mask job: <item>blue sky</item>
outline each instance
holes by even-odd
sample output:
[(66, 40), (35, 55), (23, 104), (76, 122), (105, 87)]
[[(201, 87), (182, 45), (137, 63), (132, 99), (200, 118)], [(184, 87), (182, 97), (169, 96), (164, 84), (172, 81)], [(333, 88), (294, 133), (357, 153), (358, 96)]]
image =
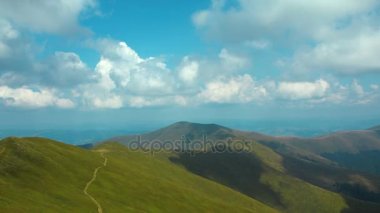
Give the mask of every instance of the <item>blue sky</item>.
[(380, 52), (379, 3), (375, 0), (338, 0), (334, 1), (270, 0), (196, 0), (192, 1), (178, 0), (111, 0), (107, 1), (87, 0), (47, 1), (25, 2), (6, 0), (0, 2), (0, 128), (131, 128), (149, 123), (154, 127), (181, 120), (222, 123), (226, 125), (258, 128), (251, 123), (267, 122), (279, 125), (287, 125), (285, 121), (294, 122), (293, 126), (302, 128), (306, 123), (315, 122), (316, 129), (325, 126), (363, 128), (380, 122)]

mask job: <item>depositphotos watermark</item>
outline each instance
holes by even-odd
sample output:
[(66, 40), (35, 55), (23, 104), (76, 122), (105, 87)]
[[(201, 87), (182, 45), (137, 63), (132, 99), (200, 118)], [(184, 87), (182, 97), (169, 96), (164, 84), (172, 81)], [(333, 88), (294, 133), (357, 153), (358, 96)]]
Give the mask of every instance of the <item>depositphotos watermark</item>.
[(136, 139), (128, 143), (127, 147), (128, 146), (131, 151), (141, 151), (150, 153), (171, 152), (178, 152), (199, 153), (203, 152), (224, 153), (229, 153), (250, 152), (252, 149), (252, 144), (248, 141), (229, 138), (225, 140), (213, 140), (207, 139), (207, 136), (203, 136), (201, 140), (192, 140), (186, 137), (187, 136), (183, 136), (178, 140), (143, 140), (141, 136), (136, 136)]

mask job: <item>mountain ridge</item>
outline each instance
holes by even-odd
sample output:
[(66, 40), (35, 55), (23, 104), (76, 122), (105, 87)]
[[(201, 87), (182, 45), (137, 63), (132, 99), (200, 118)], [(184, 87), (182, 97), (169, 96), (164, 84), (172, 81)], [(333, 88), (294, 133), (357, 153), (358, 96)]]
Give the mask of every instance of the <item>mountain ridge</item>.
[[(141, 141), (148, 143), (158, 143), (167, 141), (180, 140), (182, 136), (189, 140), (185, 140), (190, 144), (200, 140), (206, 135), (208, 140), (222, 140), (233, 143), (241, 141), (250, 144), (254, 143), (263, 145), (271, 149), (280, 155), (287, 167), (286, 169), (294, 176), (308, 182), (326, 189), (338, 192), (346, 190), (337, 188), (335, 184), (339, 184), (354, 183), (358, 185), (362, 194), (368, 194), (367, 199), (380, 201), (380, 180), (377, 176), (377, 169), (371, 169), (378, 166), (374, 159), (367, 159), (368, 168), (359, 167), (354, 167), (352, 162), (348, 163), (331, 154), (335, 154), (338, 151), (347, 155), (354, 160), (357, 160), (350, 155), (364, 153), (369, 150), (374, 151), (380, 151), (380, 138), (378, 134), (371, 130), (349, 131), (342, 131), (323, 136), (309, 138), (293, 137), (275, 137), (254, 132), (236, 130), (218, 125), (212, 124), (204, 124), (185, 122), (178, 122), (155, 131), (137, 136), (129, 136), (110, 139), (109, 141), (116, 141), (128, 145), (138, 137), (141, 137)], [(352, 194), (351, 190), (344, 192), (360, 199), (360, 195)], [(320, 173), (324, 173), (324, 178), (316, 178)], [(373, 187), (368, 187), (368, 183), (371, 183)], [(308, 170), (307, 175), (302, 171)], [(309, 168), (315, 168), (310, 171)]]
[[(204, 124), (181, 121), (148, 133), (133, 135), (120, 136), (109, 139), (105, 141), (116, 141), (126, 144), (130, 141), (135, 139), (140, 136), (142, 140), (152, 141), (153, 140), (161, 141), (170, 140), (179, 140), (184, 137), (190, 140), (202, 140), (204, 136), (211, 140), (224, 140), (229, 138), (238, 139), (250, 139), (262, 142), (274, 142), (299, 147), (318, 154), (331, 152), (337, 150), (352, 153), (369, 150), (380, 150), (380, 136), (376, 131), (371, 128), (367, 130), (362, 130), (340, 131), (315, 137), (280, 136), (272, 136), (253, 131), (242, 131), (215, 124)], [(361, 140), (365, 140), (365, 143), (359, 143)], [(328, 146), (330, 144), (337, 147)], [(327, 144), (324, 142), (330, 142)]]

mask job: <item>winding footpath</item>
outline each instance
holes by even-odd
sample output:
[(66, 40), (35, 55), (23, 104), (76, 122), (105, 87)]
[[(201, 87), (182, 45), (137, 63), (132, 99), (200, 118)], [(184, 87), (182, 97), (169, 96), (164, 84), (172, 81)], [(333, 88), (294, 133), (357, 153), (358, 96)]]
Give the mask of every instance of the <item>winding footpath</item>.
[(88, 193), (88, 189), (90, 186), (96, 179), (98, 171), (103, 167), (105, 167), (107, 164), (107, 157), (104, 156), (104, 151), (101, 151), (100, 154), (104, 159), (103, 165), (98, 167), (95, 169), (91, 180), (88, 182), (87, 183), (83, 191), (85, 195), (91, 199), (93, 203), (97, 206), (98, 213), (103, 213), (102, 207), (101, 206), (97, 200), (91, 195)]

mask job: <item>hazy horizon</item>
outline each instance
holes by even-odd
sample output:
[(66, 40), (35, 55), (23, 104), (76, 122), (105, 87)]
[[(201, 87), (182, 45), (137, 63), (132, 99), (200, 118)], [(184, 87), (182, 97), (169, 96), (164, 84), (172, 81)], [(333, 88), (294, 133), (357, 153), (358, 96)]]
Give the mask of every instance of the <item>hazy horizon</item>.
[[(157, 121), (152, 123), (145, 122), (109, 127), (100, 124), (91, 126), (86, 125), (84, 126), (58, 127), (48, 127), (6, 128), (0, 129), (0, 139), (12, 136), (21, 137), (45, 137), (61, 141), (70, 144), (75, 144), (77, 145), (98, 142), (117, 136), (121, 136), (135, 134), (141, 134), (157, 130), (175, 123), (175, 121)], [(288, 136), (309, 137), (313, 137), (325, 135), (339, 131), (364, 130), (380, 124), (380, 120), (366, 120), (359, 123), (354, 122), (346, 123), (322, 120), (311, 122), (307, 120), (301, 121), (278, 120), (274, 121), (266, 120), (254, 120), (250, 121), (244, 120), (233, 120), (205, 121), (195, 121), (179, 120), (188, 122), (209, 124), (211, 123), (220, 125), (239, 130), (252, 131), (274, 136)]]

